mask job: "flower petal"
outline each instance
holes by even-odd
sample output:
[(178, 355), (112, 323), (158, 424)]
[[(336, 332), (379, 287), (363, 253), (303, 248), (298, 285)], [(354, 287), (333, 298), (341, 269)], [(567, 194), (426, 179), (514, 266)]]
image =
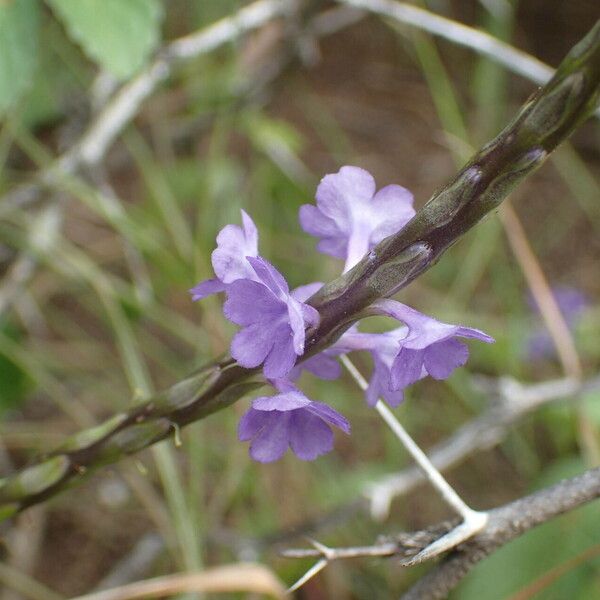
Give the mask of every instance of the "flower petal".
[(340, 413), (328, 405), (324, 403), (314, 401), (310, 401), (309, 405), (304, 409), (307, 411), (317, 416), (323, 420), (347, 433), (345, 434), (350, 434), (350, 424), (346, 418)]
[[(341, 367), (338, 361), (332, 356), (327, 355), (324, 351), (302, 362), (298, 367), (299, 369), (303, 369), (311, 373), (320, 379), (329, 380), (334, 380), (340, 377), (341, 373)], [(296, 375), (299, 376), (300, 372)]]
[(457, 331), (455, 335), (462, 337), (476, 339), (488, 343), (494, 343), (495, 339), (482, 331), (472, 328), (462, 326), (458, 326)]
[(433, 378), (439, 380), (448, 378), (455, 368), (462, 366), (467, 362), (469, 354), (469, 349), (465, 344), (455, 339), (450, 339), (437, 343), (433, 344), (424, 350), (424, 364), (427, 371)]
[(346, 233), (350, 233), (351, 223), (351, 205), (371, 200), (376, 188), (374, 179), (368, 171), (354, 166), (343, 166), (338, 173), (326, 175), (321, 181), (316, 192), (316, 198), (317, 206), (324, 215), (335, 221), (339, 228)]
[(290, 445), (294, 453), (302, 460), (313, 460), (319, 456), (332, 450), (334, 437), (331, 428), (318, 417), (305, 410), (298, 410), (290, 413), (289, 434)]
[(388, 383), (388, 388), (384, 390), (382, 396), (385, 401), (393, 408), (399, 406), (404, 400), (404, 389), (391, 390)]
[(365, 398), (369, 406), (373, 407), (375, 405), (382, 395), (380, 388), (378, 379), (374, 375), (370, 381), (368, 386), (365, 392)]
[(247, 441), (251, 439), (265, 426), (269, 423), (268, 413), (255, 410), (251, 407), (241, 418), (238, 425), (238, 439), (241, 441)]
[(391, 373), (391, 390), (403, 389), (419, 380), (421, 376), (424, 358), (424, 350), (415, 350), (404, 347), (403, 346), (392, 364)]
[(275, 379), (285, 377), (292, 369), (297, 359), (294, 349), (290, 326), (286, 323), (276, 328), (275, 331), (271, 330), (271, 338), (272, 348), (265, 360), (263, 368), (264, 376), (270, 379)]
[(327, 217), (322, 213), (320, 209), (313, 205), (305, 204), (300, 207), (299, 214), (299, 221), (302, 228), (305, 232), (316, 237), (334, 237), (340, 235), (341, 231), (334, 220)]
[(269, 353), (273, 347), (272, 330), (260, 323), (251, 325), (241, 330), (233, 337), (230, 350), (232, 357), (238, 361), (243, 366), (247, 368), (252, 368), (261, 364)]
[(298, 287), (291, 291), (290, 295), (295, 299), (301, 302), (305, 302), (307, 300), (323, 287), (323, 282), (315, 282)]
[(371, 246), (371, 237), (372, 227), (368, 220), (369, 214), (363, 217), (355, 218), (348, 238), (346, 262), (343, 272), (347, 271), (357, 264), (368, 252)]
[(272, 323), (284, 315), (286, 306), (281, 300), (277, 299), (267, 287), (260, 283), (246, 279), (238, 279), (227, 286), (227, 299), (222, 308), (227, 319), (239, 325), (246, 326), (256, 323)]
[(379, 352), (374, 352), (372, 353), (374, 365), (372, 374), (365, 395), (368, 406), (374, 406), (380, 398), (384, 397), (386, 391), (389, 391), (390, 381), (390, 369), (381, 358)]
[(246, 255), (256, 256), (258, 247), (258, 232), (255, 224), (249, 215), (242, 208), (241, 212), (246, 246), (246, 250), (253, 250), (250, 252), (246, 252)]
[[(293, 338), (293, 345), (295, 354), (299, 356), (304, 353), (305, 335), (305, 328), (304, 313), (309, 314), (313, 320), (314, 318), (314, 313), (310, 312), (307, 305), (303, 305), (299, 302), (291, 297), (288, 297), (287, 305), (289, 322)], [(318, 320), (318, 313), (314, 308), (310, 307), (316, 313), (316, 317)], [(303, 306), (306, 306), (306, 311), (303, 311)]]
[(255, 461), (266, 463), (275, 461), (281, 458), (287, 450), (289, 443), (291, 413), (287, 412), (283, 413), (279, 412), (266, 412), (266, 423), (253, 439), (250, 446), (250, 455)]
[(395, 300), (381, 300), (374, 303), (371, 308), (378, 314), (386, 315), (406, 323), (409, 329), (408, 335), (402, 343), (406, 347), (416, 350), (421, 350), (434, 343), (447, 339), (456, 335), (460, 328), (459, 327), (441, 322)]
[(225, 290), (226, 286), (218, 279), (208, 279), (199, 283), (189, 290), (193, 301), (198, 301), (208, 296)]
[(218, 279), (226, 283), (230, 283), (238, 279), (245, 278), (254, 278), (254, 272), (246, 260), (246, 256), (257, 256), (257, 238), (247, 240), (246, 236), (242, 228), (236, 225), (226, 225), (219, 233), (217, 237), (217, 247), (213, 252), (211, 256), (213, 268)]
[(274, 266), (266, 260), (260, 256), (254, 257), (248, 256), (247, 259), (261, 282), (269, 288), (278, 298), (282, 299), (282, 296), (289, 294), (289, 288), (287, 283), (284, 278)]
[(274, 395), (275, 396), (265, 396), (254, 399), (251, 406), (256, 410), (261, 411), (278, 411), (283, 412), (303, 408), (311, 404), (311, 401), (298, 390), (293, 390), (288, 392)]
[(377, 221), (373, 228), (370, 237), (371, 244), (377, 244), (385, 238), (397, 232), (404, 227), (415, 214), (413, 206), (413, 196), (411, 192), (402, 186), (396, 185), (389, 185), (377, 191), (372, 200), (372, 210), (377, 216)]

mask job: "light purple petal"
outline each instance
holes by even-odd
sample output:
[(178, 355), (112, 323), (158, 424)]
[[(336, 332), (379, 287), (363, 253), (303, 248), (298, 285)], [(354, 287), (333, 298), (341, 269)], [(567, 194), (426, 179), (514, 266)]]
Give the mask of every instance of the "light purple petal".
[(391, 390), (403, 389), (419, 380), (421, 376), (424, 358), (424, 350), (414, 350), (403, 347), (395, 359), (391, 369)]
[[(255, 234), (251, 239), (247, 239), (245, 232), (242, 228), (236, 225), (226, 225), (219, 233), (217, 237), (217, 247), (211, 255), (213, 268), (218, 278), (226, 284), (241, 278), (254, 278), (254, 273), (247, 261), (246, 256), (257, 256), (257, 238)], [(248, 223), (245, 222), (245, 228)]]
[(271, 412), (263, 414), (268, 415), (265, 425), (256, 435), (253, 439), (250, 446), (250, 455), (255, 461), (266, 463), (275, 461), (281, 458), (288, 448), (290, 431), (289, 430), (291, 413)]
[[(227, 300), (224, 307), (224, 312), (227, 318), (245, 328), (234, 337), (231, 347), (232, 356), (244, 366), (253, 367), (264, 361), (264, 375), (272, 379), (286, 376), (294, 365), (298, 356), (303, 354), (307, 326), (317, 326), (320, 316), (316, 309), (297, 300), (290, 295), (288, 286), (281, 274), (269, 263), (260, 257), (249, 257), (248, 260), (259, 281), (244, 279), (235, 281), (227, 286)], [(259, 339), (253, 340), (255, 334)]]
[(291, 291), (290, 295), (295, 299), (301, 302), (305, 302), (307, 300), (323, 287), (323, 282), (315, 282), (301, 286), (300, 286)]
[(373, 407), (375, 405), (382, 395), (379, 386), (379, 382), (376, 378), (372, 378), (370, 381), (366, 391), (365, 392), (365, 398), (369, 406)]
[(374, 211), (376, 211), (378, 216), (377, 223), (373, 228), (370, 237), (371, 244), (377, 244), (385, 238), (397, 232), (404, 227), (409, 220), (415, 215), (415, 211), (412, 205), (413, 201), (413, 196), (411, 192), (402, 186), (396, 185), (388, 185), (377, 192), (373, 198), (372, 202)]
[[(341, 367), (338, 361), (333, 356), (329, 356), (324, 352), (322, 352), (302, 362), (297, 368), (306, 370), (319, 378), (326, 380), (334, 380), (340, 377), (341, 373)], [(298, 371), (297, 376), (301, 375)]]
[(227, 319), (241, 326), (246, 326), (256, 323), (270, 324), (284, 316), (286, 311), (286, 305), (275, 297), (267, 287), (260, 283), (245, 279), (241, 279), (233, 282), (227, 286), (227, 299), (223, 307), (223, 311)]
[(378, 352), (372, 352), (374, 365), (373, 370), (365, 396), (368, 406), (374, 406), (380, 398), (384, 397), (390, 386), (390, 369), (381, 359)]
[(193, 301), (197, 301), (202, 299), (208, 296), (219, 292), (224, 291), (226, 286), (220, 280), (216, 279), (209, 279), (201, 282), (189, 290)]
[(409, 330), (408, 334), (403, 344), (415, 349), (422, 349), (433, 343), (444, 340), (456, 334), (458, 327), (440, 322), (433, 318), (423, 314), (408, 306), (394, 300), (381, 300), (374, 303), (372, 307), (376, 313), (389, 316), (403, 322), (408, 326)]
[(252, 402), (252, 406), (255, 410), (262, 411), (279, 411), (283, 412), (303, 408), (311, 404), (311, 401), (299, 391), (290, 391), (285, 393), (279, 394), (272, 396), (265, 396), (257, 398)]
[(256, 256), (258, 253), (258, 232), (255, 224), (249, 215), (243, 209), (241, 210), (245, 241), (245, 248), (252, 251), (246, 253), (245, 255)]
[(457, 329), (456, 336), (468, 338), (477, 339), (486, 343), (494, 343), (496, 339), (477, 329), (462, 326), (458, 326)]
[(384, 390), (382, 395), (384, 400), (392, 407), (394, 408), (400, 405), (404, 400), (404, 389), (399, 389), (394, 391), (388, 388)]
[[(293, 339), (293, 345), (295, 354), (299, 356), (304, 353), (305, 333), (305, 322), (303, 316), (302, 304), (296, 300), (288, 296), (287, 304), (289, 324), (291, 328)], [(315, 308), (311, 309), (316, 312)]]
[(469, 354), (468, 347), (463, 343), (455, 339), (449, 339), (442, 342), (433, 344), (424, 350), (424, 364), (427, 371), (433, 378), (439, 380), (448, 378), (456, 368), (462, 366), (467, 362)]
[(344, 259), (347, 251), (348, 241), (345, 235), (338, 238), (322, 238), (317, 245), (317, 250), (322, 253), (338, 258)]
[(241, 418), (238, 425), (238, 439), (241, 441), (247, 441), (251, 439), (265, 426), (269, 423), (268, 413), (255, 410), (251, 407)]
[(376, 351), (381, 352), (384, 348), (392, 352), (398, 350), (400, 346), (399, 341), (406, 336), (407, 328), (403, 327), (384, 333), (365, 333), (354, 330), (350, 330), (344, 333), (340, 339), (334, 343), (333, 348), (338, 349), (343, 353), (360, 350)]
[(290, 414), (289, 433), (289, 437), (290, 445), (294, 453), (302, 460), (313, 460), (319, 456), (332, 450), (333, 446), (333, 433), (329, 426), (323, 422), (320, 418), (304, 410), (297, 410)]
[(256, 367), (262, 363), (273, 347), (273, 343), (272, 330), (261, 324), (253, 324), (241, 330), (233, 337), (230, 350), (233, 358), (239, 362), (241, 366), (248, 368)]
[[(363, 210), (364, 215), (358, 215), (354, 218), (348, 239), (346, 261), (344, 271), (348, 270), (357, 264), (368, 252), (371, 246), (372, 223), (367, 220), (374, 215), (368, 214), (368, 210)], [(356, 212), (359, 212), (357, 208)]]
[(321, 402), (311, 401), (309, 405), (304, 409), (307, 411), (317, 416), (323, 420), (347, 433), (345, 434), (350, 434), (350, 424), (346, 418), (340, 413), (326, 404)]
[(317, 327), (320, 321), (320, 315), (318, 311), (313, 307), (307, 304), (302, 303), (301, 308), (302, 316), (306, 326)]
[(370, 201), (375, 192), (375, 181), (371, 174), (362, 168), (351, 166), (343, 166), (338, 173), (326, 175), (321, 181), (316, 192), (317, 206), (324, 215), (335, 221), (339, 228), (346, 233), (350, 233), (351, 208), (353, 204), (360, 204)]
[(335, 221), (325, 216), (320, 209), (313, 205), (306, 204), (301, 206), (299, 212), (299, 221), (301, 226), (304, 231), (316, 237), (334, 237), (339, 236), (341, 232)]
[(278, 297), (281, 298), (289, 293), (289, 288), (287, 283), (284, 278), (274, 266), (262, 257), (249, 257), (246, 258), (251, 265), (259, 279)]
[(264, 363), (263, 370), (264, 376), (270, 379), (275, 379), (285, 377), (292, 369), (297, 359), (297, 356), (294, 350), (293, 340), (289, 325), (283, 324), (270, 332), (271, 334), (270, 338), (273, 345)]

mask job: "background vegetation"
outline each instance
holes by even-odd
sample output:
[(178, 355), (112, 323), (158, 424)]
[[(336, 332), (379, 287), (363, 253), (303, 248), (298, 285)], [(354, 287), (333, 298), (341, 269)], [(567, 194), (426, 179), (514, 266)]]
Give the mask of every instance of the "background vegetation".
[[(165, 85), (152, 95), (101, 162), (78, 174), (46, 182), (31, 202), (22, 190), (77, 140), (119, 86), (140, 72), (160, 47), (243, 7), (237, 0), (46, 0), (0, 1), (0, 192), (0, 269), (0, 473), (5, 476), (75, 432), (180, 379), (203, 362), (227, 351), (232, 328), (221, 316), (218, 298), (192, 305), (186, 289), (211, 274), (210, 255), (217, 231), (246, 209), (260, 226), (262, 251), (294, 284), (335, 278), (342, 265), (315, 254), (313, 241), (299, 230), (297, 208), (312, 199), (319, 178), (347, 163), (363, 166), (374, 174), (380, 186), (395, 182), (410, 188), (421, 206), (477, 146), (496, 133), (536, 87), (476, 54), (407, 27), (369, 16), (318, 40), (305, 33), (301, 17), (275, 21), (214, 51), (178, 65)], [(332, 383), (306, 382), (312, 398), (328, 401), (351, 419), (353, 436), (337, 439), (335, 452), (308, 465), (289, 455), (274, 465), (253, 464), (235, 433), (244, 402), (179, 432), (175, 443), (169, 441), (98, 474), (85, 484), (4, 524), (0, 576), (3, 600), (21, 597), (48, 600), (89, 592), (100, 585), (123, 583), (122, 569), (131, 580), (245, 560), (264, 561), (289, 585), (311, 564), (278, 558), (280, 548), (298, 545), (297, 533), (308, 533), (333, 546), (371, 544), (378, 534), (425, 527), (448, 513), (425, 485), (396, 500), (384, 522), (374, 521), (359, 500), (367, 485), (411, 463), (347, 377)], [(519, 220), (494, 216), (475, 229), (401, 296), (403, 301), (442, 319), (484, 329), (498, 340), (492, 347), (473, 346), (470, 364), (445, 382), (425, 381), (413, 387), (397, 415), (425, 449), (442, 440), (494, 402), (489, 381), (508, 376), (527, 384), (572, 375), (597, 376), (600, 366), (600, 158), (597, 120), (591, 121), (512, 197)], [(595, 390), (577, 400), (545, 405), (511, 428), (497, 447), (475, 454), (447, 475), (475, 508), (493, 507), (591, 465), (599, 459), (600, 393)], [(600, 507), (594, 503), (527, 534), (478, 566), (454, 597), (464, 599), (600, 597)], [(430, 10), (486, 30), (554, 66), (599, 14), (595, 2), (431, 1)], [(337, 562), (298, 592), (298, 598), (381, 599), (396, 596), (424, 571), (400, 569), (392, 560)], [(570, 325), (576, 354), (569, 353), (569, 338), (536, 358), (529, 350), (531, 339), (545, 324), (531, 303), (531, 275), (539, 267), (549, 285), (574, 287), (587, 296), (587, 306)], [(516, 238), (529, 243), (532, 254), (514, 252)]]

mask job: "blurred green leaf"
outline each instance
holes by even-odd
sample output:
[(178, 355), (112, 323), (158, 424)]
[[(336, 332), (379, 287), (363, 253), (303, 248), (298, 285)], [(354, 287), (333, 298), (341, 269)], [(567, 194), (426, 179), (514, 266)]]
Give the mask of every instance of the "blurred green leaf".
[(37, 0), (14, 0), (0, 3), (0, 113), (6, 110), (30, 84), (37, 62), (39, 15)]
[(70, 36), (81, 46), (88, 56), (118, 78), (125, 79), (141, 68), (151, 52), (158, 44), (160, 37), (160, 23), (162, 15), (161, 4), (156, 0), (47, 0), (57, 16), (64, 24)]
[[(25, 401), (26, 395), (31, 391), (32, 383), (26, 372), (14, 362), (10, 359), (10, 352), (6, 352), (1, 343), (0, 345), (0, 414), (5, 411), (16, 408)], [(9, 323), (0, 323), (0, 332), (12, 340), (18, 341), (20, 336), (16, 328)]]

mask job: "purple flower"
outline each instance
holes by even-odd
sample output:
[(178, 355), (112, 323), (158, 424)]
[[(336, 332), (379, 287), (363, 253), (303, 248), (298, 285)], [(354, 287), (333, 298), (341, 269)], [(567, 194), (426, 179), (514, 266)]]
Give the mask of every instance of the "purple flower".
[(254, 257), (258, 256), (258, 234), (255, 224), (245, 211), (241, 209), (243, 228), (237, 225), (227, 224), (219, 233), (216, 239), (217, 247), (212, 254), (211, 259), (216, 278), (204, 280), (190, 290), (193, 302), (199, 300), (209, 295), (226, 290), (227, 285), (238, 279), (256, 279), (255, 272), (246, 257)]
[[(369, 350), (373, 359), (373, 369), (365, 395), (366, 401), (370, 406), (374, 406), (381, 397), (392, 407), (398, 406), (404, 399), (403, 389), (393, 390), (391, 386), (391, 368), (400, 346), (400, 341), (406, 337), (408, 329), (404, 326), (384, 333), (363, 333), (356, 331), (350, 331), (344, 334), (334, 346), (345, 353), (357, 350)], [(427, 372), (421, 373), (424, 377)]]
[(421, 378), (424, 370), (435, 379), (447, 379), (456, 368), (465, 364), (469, 356), (468, 346), (454, 338), (459, 337), (478, 339), (487, 343), (493, 343), (493, 339), (482, 331), (467, 327), (442, 323), (398, 302), (391, 300), (382, 300), (373, 305), (374, 312), (392, 317), (402, 321), (408, 326), (407, 336), (399, 341), (400, 348), (395, 357), (391, 369), (391, 388), (395, 390), (403, 389)]
[[(553, 295), (560, 311), (562, 314), (566, 323), (570, 330), (574, 330), (582, 314), (589, 307), (589, 301), (585, 294), (575, 287), (567, 286), (557, 286), (552, 288)], [(527, 347), (529, 358), (533, 360), (537, 360), (554, 356), (556, 351), (554, 343), (551, 336), (546, 328), (542, 327), (537, 327), (527, 341)], [(539, 313), (537, 305), (532, 297), (527, 299), (531, 308)]]
[(243, 327), (233, 338), (231, 346), (231, 354), (243, 367), (252, 368), (264, 363), (263, 372), (267, 378), (274, 379), (283, 377), (289, 373), (299, 356), (304, 353), (305, 333), (306, 326), (317, 326), (320, 314), (314, 308), (296, 299), (282, 275), (267, 261), (260, 257), (246, 257), (254, 272), (254, 280), (246, 278), (236, 280), (226, 286), (227, 298), (224, 307), (225, 317)]
[(313, 460), (317, 457), (330, 451), (333, 447), (333, 436), (332, 425), (349, 434), (350, 426), (347, 420), (339, 413), (327, 405), (319, 402), (311, 401), (289, 382), (280, 380), (272, 382), (281, 392), (274, 396), (265, 396), (257, 398), (252, 402), (252, 407), (243, 415), (238, 427), (238, 437), (242, 442), (251, 440), (250, 454), (253, 459), (260, 462), (272, 462), (282, 457), (289, 446), (301, 460)]
[(338, 173), (326, 175), (321, 181), (316, 192), (316, 205), (303, 205), (300, 209), (299, 217), (302, 228), (308, 233), (322, 239), (317, 243), (319, 251), (340, 258), (346, 258), (345, 272), (353, 267), (374, 246), (388, 236), (398, 231), (414, 216), (415, 212), (412, 206), (413, 196), (408, 190), (398, 185), (389, 185), (376, 192), (375, 180), (366, 170), (351, 166), (343, 166)]

